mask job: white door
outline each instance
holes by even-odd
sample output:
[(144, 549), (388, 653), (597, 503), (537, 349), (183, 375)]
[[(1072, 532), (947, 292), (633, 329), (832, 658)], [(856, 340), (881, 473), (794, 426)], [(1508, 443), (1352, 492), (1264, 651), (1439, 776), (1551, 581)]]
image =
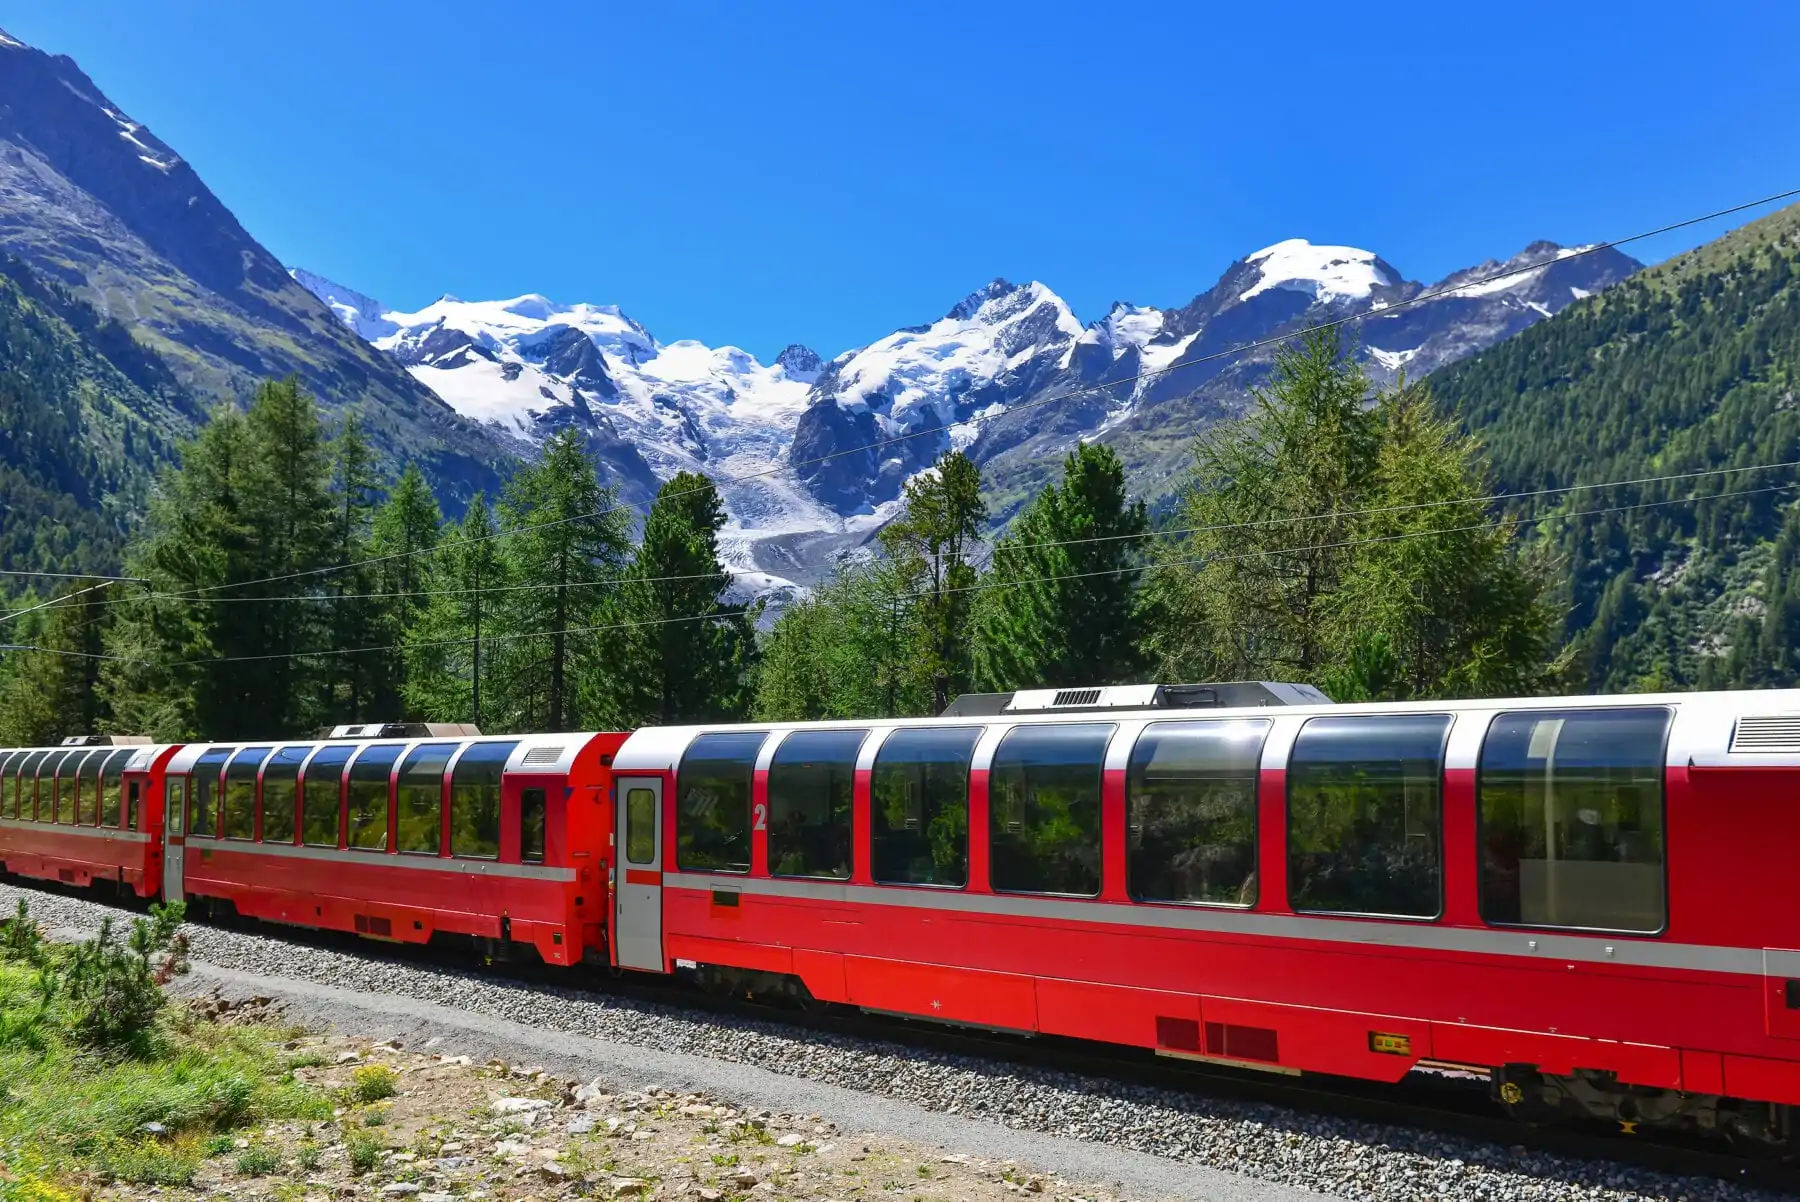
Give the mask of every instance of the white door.
[(615, 935), (619, 966), (658, 972), (666, 971), (662, 942), (661, 903), (661, 867), (662, 849), (660, 841), (662, 782), (655, 778), (620, 777), (617, 782), (615, 869)]
[(164, 854), (163, 855), (163, 898), (165, 902), (181, 901), (185, 898), (183, 878), (185, 831), (185, 777), (170, 777), (166, 781)]

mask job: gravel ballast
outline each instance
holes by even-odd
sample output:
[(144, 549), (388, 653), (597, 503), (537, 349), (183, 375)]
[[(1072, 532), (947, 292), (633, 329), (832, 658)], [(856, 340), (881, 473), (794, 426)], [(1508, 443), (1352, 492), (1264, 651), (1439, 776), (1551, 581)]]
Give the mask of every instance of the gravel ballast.
[[(908, 1049), (899, 1043), (845, 1038), (588, 992), (507, 981), (281, 941), (262, 935), (197, 926), (190, 929), (198, 985), (224, 984), (282, 995), (296, 1021), (325, 1021), (377, 1037), (438, 1038), (484, 1056), (515, 1045), (573, 1077), (602, 1071), (629, 1087), (699, 1088), (789, 1110), (827, 1114), (842, 1127), (886, 1131), (953, 1150), (1014, 1156), (1078, 1179), (1119, 1181), (1129, 1192), (1233, 1202), (1288, 1202), (1306, 1191), (1349, 1199), (1448, 1199), (1769, 1200), (1782, 1196), (1711, 1179), (1677, 1179), (1632, 1166), (1583, 1160), (1270, 1106), (1088, 1079), (1065, 1073)], [(73, 898), (0, 885), (0, 904), (9, 912), (21, 896), (48, 927), (87, 931), (118, 910)]]

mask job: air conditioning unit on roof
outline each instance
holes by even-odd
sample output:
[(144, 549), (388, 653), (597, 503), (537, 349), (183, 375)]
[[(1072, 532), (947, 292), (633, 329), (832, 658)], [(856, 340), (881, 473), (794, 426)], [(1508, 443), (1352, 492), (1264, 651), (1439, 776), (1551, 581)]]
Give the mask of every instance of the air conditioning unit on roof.
[(944, 710), (943, 717), (988, 717), (1032, 713), (1214, 708), (1239, 708), (1281, 705), (1334, 705), (1329, 697), (1312, 685), (1277, 682), (1226, 682), (1202, 684), (1097, 686), (1075, 688), (1022, 690), (1011, 693), (970, 694), (957, 698)]

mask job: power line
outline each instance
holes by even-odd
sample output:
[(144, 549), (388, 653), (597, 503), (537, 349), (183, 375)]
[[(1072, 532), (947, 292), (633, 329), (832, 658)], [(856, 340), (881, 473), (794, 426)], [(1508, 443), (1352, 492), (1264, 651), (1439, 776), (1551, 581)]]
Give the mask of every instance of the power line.
[[(1703, 503), (1795, 488), (1794, 482), (1704, 497), (1687, 497), (1626, 504), (1566, 514), (1552, 513), (1530, 518), (1503, 518), (1483, 523), (1318, 544), (1130, 565), (1085, 572), (1057, 574), (1013, 580), (983, 582), (942, 590), (946, 592), (967, 593), (1103, 576), (1122, 576), (1165, 568), (1190, 566), (1396, 542), (1547, 522), (1558, 518), (1592, 516), (1686, 503)], [(401, 650), (410, 647), (461, 646), (475, 641), (468, 637), (374, 646), (189, 659), (170, 665), (177, 667), (348, 655)], [(502, 642), (662, 626), (688, 622), (724, 620), (736, 616), (730, 613), (712, 613), (593, 625), (493, 636), (482, 641)], [(933, 594), (929, 589), (895, 594), (899, 599), (919, 599)]]
[(0, 576), (11, 576), (31, 578), (89, 580), (97, 580), (110, 582), (149, 583), (141, 577), (113, 576), (95, 573), (63, 573), (36, 571), (17, 569), (0, 569)]
[(108, 587), (124, 578), (104, 578), (100, 582), (86, 588), (80, 589), (23, 609), (0, 615), (0, 622), (6, 621), (53, 607), (77, 597)]
[[(1395, 505), (1349, 509), (1236, 522), (1148, 530), (1137, 534), (1121, 534), (1010, 544), (1001, 542), (992, 549), (1013, 551), (1171, 537), (1182, 535), (1247, 529), (1397, 513), (1474, 504), (1484, 505), (1615, 488), (1642, 486), (1800, 467), (1800, 459), (1776, 463), (1739, 466), (1553, 487), (1492, 495), (1473, 495)], [(184, 599), (190, 603), (219, 604), (294, 602), (328, 603), (355, 600), (426, 598), (565, 588), (613, 587), (626, 583), (660, 583), (715, 579), (734, 575), (728, 570), (649, 577), (612, 577), (602, 580), (561, 584), (554, 582), (424, 590), (346, 594), (286, 594), (273, 596), (184, 598), (175, 593), (151, 594), (130, 600)]]
[[(923, 436), (981, 424), (1014, 413), (1086, 395), (1104, 393), (1183, 370), (1392, 313), (1442, 297), (1543, 269), (1547, 262), (1501, 270), (1476, 279), (1423, 292), (1375, 311), (1337, 318), (1283, 334), (1249, 342), (1126, 377), (1016, 404), (998, 412), (972, 415), (968, 420), (913, 430), (794, 463), (735, 476), (718, 477), (719, 482), (742, 483), (875, 450)], [(1630, 244), (1799, 196), (1798, 187), (1626, 236), (1568, 251), (1563, 261)], [(165, 596), (178, 597), (317, 576), (438, 551), (441, 545), (246, 581), (212, 585)], [(474, 543), (582, 521), (624, 510), (646, 508), (642, 503), (619, 503), (583, 514), (523, 525), (466, 541)], [(675, 498), (703, 490), (698, 488), (668, 495)]]

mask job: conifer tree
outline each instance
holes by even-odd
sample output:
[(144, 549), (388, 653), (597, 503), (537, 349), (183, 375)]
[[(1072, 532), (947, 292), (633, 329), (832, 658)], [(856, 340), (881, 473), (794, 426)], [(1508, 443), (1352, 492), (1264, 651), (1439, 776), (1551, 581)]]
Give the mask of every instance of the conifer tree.
[(1010, 533), (995, 546), (991, 571), (982, 579), (973, 607), (973, 672), (976, 688), (990, 690), (1119, 683), (1136, 679), (1143, 667), (1139, 645), (1144, 618), (1137, 596), (1137, 570), (1149, 521), (1144, 505), (1127, 499), (1123, 467), (1111, 448), (1088, 443), (1066, 457), (1062, 481), (1047, 486), (1021, 514)]
[(924, 637), (916, 606), (918, 578), (913, 567), (884, 556), (839, 566), (830, 580), (805, 600), (784, 610), (771, 631), (762, 652), (754, 712), (757, 720), (778, 721), (924, 716), (935, 713), (933, 674), (918, 652)]
[(372, 453), (354, 411), (346, 415), (338, 437), (331, 443), (332, 557), (342, 568), (327, 575), (323, 586), (332, 597), (327, 607), (330, 647), (344, 653), (327, 657), (325, 707), (332, 716), (350, 722), (389, 720), (400, 715), (383, 708), (391, 699), (385, 655), (380, 651), (359, 651), (384, 645), (386, 599), (369, 595), (380, 590), (380, 565), (371, 563), (371, 524), (380, 493)]
[(117, 612), (106, 586), (90, 579), (71, 582), (45, 607), (14, 621), (3, 641), (43, 650), (0, 650), (0, 746), (45, 745), (70, 735), (99, 733), (108, 728), (112, 717), (106, 694), (100, 686), (106, 651), (106, 637)]
[(565, 730), (577, 725), (577, 666), (591, 661), (599, 614), (624, 565), (629, 548), (629, 516), (618, 506), (613, 489), (602, 487), (578, 433), (567, 429), (548, 438), (538, 462), (521, 470), (509, 484), (500, 507), (502, 526), (520, 531), (508, 538), (506, 551), (517, 589), (508, 595), (504, 640), (497, 662), (505, 711), (502, 720), (514, 729)]
[(150, 581), (149, 595), (124, 604), (108, 650), (119, 657), (104, 669), (119, 729), (168, 739), (266, 737), (305, 731), (320, 715), (320, 670), (314, 653), (324, 649), (325, 631), (314, 602), (276, 600), (316, 589), (336, 547), (326, 448), (312, 400), (291, 379), (262, 385), (246, 414), (225, 406), (181, 452), (180, 466), (167, 472), (129, 559), (132, 574)]
[(601, 638), (594, 643), (596, 654), (583, 678), (587, 696), (582, 710), (597, 725), (626, 730), (640, 725), (741, 720), (750, 705), (750, 677), (755, 651), (754, 625), (746, 607), (724, 601), (733, 581), (718, 558), (717, 537), (727, 515), (712, 480), (698, 473), (681, 472), (663, 484), (645, 522), (641, 542), (603, 614)]
[[(389, 496), (373, 516), (369, 546), (371, 575), (378, 583), (376, 645), (389, 646), (400, 642), (416, 622), (425, 604), (422, 583), (429, 569), (431, 554), (439, 542), (442, 515), (436, 500), (416, 465), (408, 465)], [(405, 656), (385, 653), (370, 657), (371, 711), (380, 716), (404, 716), (406, 677)]]
[(932, 683), (934, 712), (941, 712), (953, 697), (968, 688), (970, 676), (968, 624), (976, 572), (967, 555), (987, 516), (980, 496), (980, 470), (963, 451), (945, 452), (931, 470), (906, 482), (904, 512), (881, 532), (881, 542), (896, 562), (913, 565), (913, 574), (921, 579), (914, 615), (921, 639), (920, 652)]
[(492, 640), (505, 609), (502, 602), (511, 576), (485, 496), (479, 493), (471, 500), (461, 523), (450, 529), (429, 561), (423, 578), (427, 594), (415, 619), (406, 628), (404, 697), (408, 711), (429, 721), (471, 722), (493, 732), (505, 729), (492, 718), (494, 697), (491, 681), (494, 671)]

